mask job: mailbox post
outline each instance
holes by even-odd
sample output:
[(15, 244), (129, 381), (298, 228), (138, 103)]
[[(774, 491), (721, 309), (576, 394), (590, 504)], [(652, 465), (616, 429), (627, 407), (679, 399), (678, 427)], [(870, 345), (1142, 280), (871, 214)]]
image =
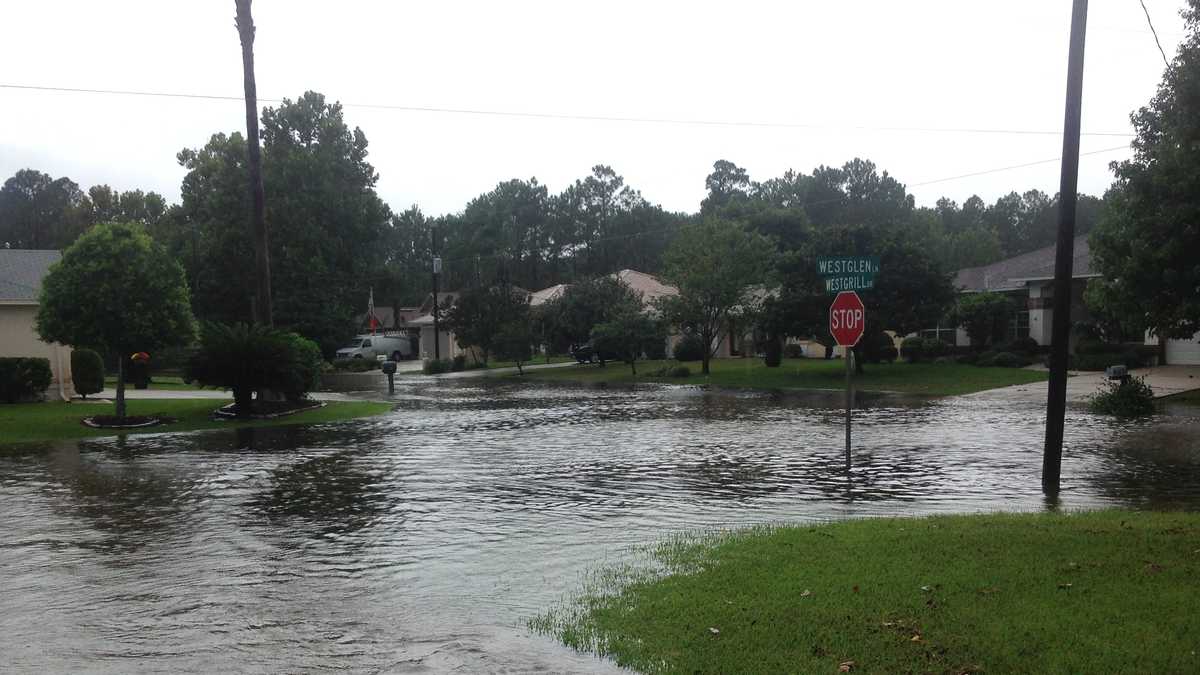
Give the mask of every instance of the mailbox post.
[(381, 367), (384, 374), (386, 374), (388, 382), (388, 390), (389, 394), (394, 394), (394, 377), (397, 369), (397, 365), (395, 361), (387, 360), (382, 363)]

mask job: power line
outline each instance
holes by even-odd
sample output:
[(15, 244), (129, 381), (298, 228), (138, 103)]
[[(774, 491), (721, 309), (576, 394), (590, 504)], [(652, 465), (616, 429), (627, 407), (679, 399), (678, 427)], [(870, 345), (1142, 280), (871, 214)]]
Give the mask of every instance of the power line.
[(1144, 0), (1139, 0), (1151, 32), (1154, 38), (1156, 44), (1164, 62), (1168, 69), (1171, 67), (1168, 59), (1166, 56), (1152, 21)]
[[(740, 128), (835, 130), (888, 132), (1057, 136), (1062, 132), (1057, 130), (900, 126), (847, 125), (812, 123), (718, 120), (535, 112), (368, 103), (340, 103), (345, 107), (408, 112), (551, 120)], [(27, 85), (0, 83), (0, 88), (29, 91), (150, 97), (242, 102), (244, 98), (237, 96), (135, 90), (127, 90)], [(1115, 137), (1131, 137), (1135, 135), (1127, 132), (1083, 132), (1088, 136)], [(281, 103), (284, 99), (260, 98), (258, 102)]]
[[(986, 170), (963, 174), (911, 184), (910, 187), (919, 187), (966, 178), (985, 175), (1044, 164), (1053, 163), (1061, 161), (1061, 157), (1056, 157)], [(1129, 145), (1123, 145), (1081, 153), (1081, 156), (1095, 155), (1127, 149)]]

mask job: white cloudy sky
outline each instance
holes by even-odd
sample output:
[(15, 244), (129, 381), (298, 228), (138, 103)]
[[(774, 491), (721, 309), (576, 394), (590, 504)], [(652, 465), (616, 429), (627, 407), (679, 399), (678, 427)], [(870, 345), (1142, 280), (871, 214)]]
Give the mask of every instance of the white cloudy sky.
[[(415, 203), (432, 215), (461, 209), (467, 200), (508, 178), (535, 176), (556, 192), (598, 163), (610, 164), (648, 198), (673, 210), (695, 210), (704, 194), (703, 179), (719, 157), (744, 165), (755, 180), (866, 156), (907, 184), (921, 204), (979, 194), (989, 201), (1013, 189), (1057, 190), (1057, 163), (925, 185), (937, 179), (1057, 157), (1060, 136), (884, 130), (894, 127), (1061, 130), (1070, 0), (963, 0), (739, 2), (448, 2), (256, 0), (257, 76), (260, 98), (294, 97), (310, 88), (347, 104), (346, 119), (366, 131), (382, 197), (397, 210)], [(240, 96), (242, 71), (232, 0), (0, 1), (0, 84), (170, 92)], [(213, 132), (245, 129), (240, 102), (32, 91), (0, 87), (0, 179), (28, 166), (81, 183), (157, 190), (175, 201), (183, 172), (173, 159), (178, 149), (201, 146)], [(1152, 97), (1164, 67), (1137, 0), (1093, 0), (1089, 11), (1083, 132), (1129, 133), (1128, 113)], [(370, 109), (352, 103), (560, 114), (801, 124), (806, 128), (737, 127), (541, 119)], [(1181, 0), (1145, 0), (1169, 57), (1182, 37)], [(1128, 154), (1124, 150), (1083, 157), (1079, 189), (1098, 195), (1111, 183), (1107, 163)], [(1084, 136), (1084, 152), (1127, 145), (1128, 137)]]

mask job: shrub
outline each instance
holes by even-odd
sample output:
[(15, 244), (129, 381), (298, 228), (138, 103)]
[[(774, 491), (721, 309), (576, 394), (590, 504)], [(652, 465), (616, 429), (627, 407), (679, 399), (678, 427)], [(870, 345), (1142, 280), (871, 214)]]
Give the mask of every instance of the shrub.
[(781, 339), (777, 336), (772, 336), (765, 341), (764, 348), (764, 362), (766, 367), (773, 368), (779, 367), (782, 362), (782, 348)]
[(1143, 365), (1148, 365), (1156, 363), (1161, 354), (1160, 349), (1158, 345), (1151, 345), (1142, 344), (1132, 347)]
[(996, 367), (1011, 368), (1018, 368), (1030, 365), (1031, 361), (1027, 358), (1010, 352), (999, 352), (992, 358), (992, 365)]
[(646, 343), (645, 348), (645, 355), (647, 360), (663, 360), (667, 358), (667, 347), (666, 338), (654, 340)]
[(1154, 413), (1154, 395), (1152, 390), (1144, 381), (1143, 377), (1129, 377), (1119, 381), (1107, 380), (1101, 384), (1100, 391), (1089, 399), (1089, 407), (1093, 412), (1123, 417), (1134, 417)]
[(783, 353), (785, 358), (792, 359), (803, 358), (804, 356), (802, 344), (788, 343), (783, 346)]
[(1086, 339), (1088, 340), (1080, 340), (1075, 347), (1075, 353), (1081, 355), (1091, 355), (1104, 354), (1117, 352), (1121, 349), (1119, 345), (1107, 344), (1097, 340)]
[(975, 363), (975, 365), (982, 367), (990, 367), (994, 365), (994, 360), (996, 356), (996, 352), (990, 350), (980, 353)]
[(924, 344), (925, 358), (935, 358), (948, 356), (954, 353), (955, 349), (954, 345), (948, 343), (938, 339), (925, 339)]
[(1037, 354), (1040, 348), (1039, 344), (1031, 337), (1025, 336), (1014, 340), (1007, 344), (1002, 351), (1006, 351), (1018, 354), (1022, 354), (1032, 356)]
[(71, 355), (71, 368), (75, 391), (85, 398), (89, 394), (99, 393), (104, 387), (104, 367), (102, 358), (96, 351), (88, 349), (74, 349)]
[(364, 372), (379, 369), (381, 364), (376, 360), (364, 358), (352, 358), (350, 359), (339, 359), (334, 362), (332, 366), (335, 370), (353, 372)]
[(705, 347), (702, 340), (697, 336), (690, 334), (686, 334), (681, 337), (679, 341), (675, 346), (673, 353), (674, 359), (681, 362), (696, 361), (702, 360), (705, 352)]
[(879, 359), (887, 363), (892, 363), (896, 361), (898, 357), (898, 350), (893, 346), (888, 345), (879, 349)]
[(298, 335), (259, 325), (210, 323), (203, 326), (200, 349), (188, 360), (183, 379), (205, 386), (231, 389), (234, 399), (234, 411), (239, 417), (252, 413), (252, 395), (255, 390), (271, 390), (279, 392), (289, 401), (301, 400), (316, 383), (321, 370), (320, 351), (316, 344)]
[(926, 354), (926, 340), (920, 337), (913, 336), (903, 339), (901, 346), (901, 352), (907, 362), (914, 363), (919, 362), (925, 358)]
[(466, 369), (466, 357), (463, 353), (455, 356), (450, 360), (449, 371), (452, 372), (460, 372)]
[(28, 357), (0, 357), (0, 400), (10, 403), (41, 396), (53, 379), (48, 359)]
[(668, 373), (670, 377), (679, 378), (686, 378), (691, 376), (691, 371), (689, 367), (684, 365), (679, 365), (670, 369)]
[(979, 354), (974, 352), (968, 352), (959, 356), (956, 360), (960, 363), (967, 364), (977, 364), (979, 356)]
[(423, 363), (422, 372), (427, 375), (435, 375), (450, 372), (452, 368), (452, 361), (444, 359), (428, 359)]

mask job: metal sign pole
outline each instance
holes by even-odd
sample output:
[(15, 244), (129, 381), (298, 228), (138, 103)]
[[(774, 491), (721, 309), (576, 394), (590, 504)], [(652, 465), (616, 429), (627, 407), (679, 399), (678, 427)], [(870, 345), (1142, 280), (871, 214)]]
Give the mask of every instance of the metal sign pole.
[(852, 378), (853, 368), (852, 364), (853, 352), (852, 347), (845, 347), (846, 376), (845, 411), (845, 458), (846, 470), (850, 472), (851, 466), (851, 422), (852, 398)]

